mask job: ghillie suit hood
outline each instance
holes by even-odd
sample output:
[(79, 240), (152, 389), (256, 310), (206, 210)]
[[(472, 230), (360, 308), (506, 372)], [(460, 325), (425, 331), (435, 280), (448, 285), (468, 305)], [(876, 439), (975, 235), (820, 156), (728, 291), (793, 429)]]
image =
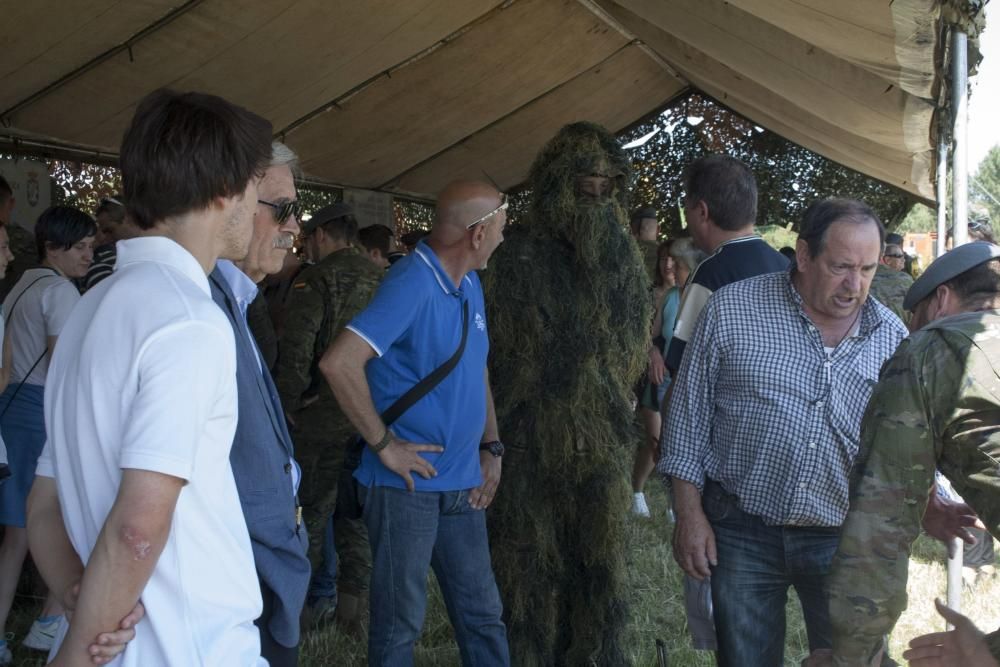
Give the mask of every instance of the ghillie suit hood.
[[(627, 231), (629, 162), (611, 134), (590, 122), (566, 126), (542, 149), (531, 170), (532, 197), (526, 226), (501, 245), (484, 275), (491, 343), (490, 375), (501, 435), (508, 446), (501, 487), (489, 518), (494, 567), (508, 614), (512, 658), (516, 664), (624, 664), (625, 591), (624, 530), (629, 499), (628, 468), (638, 437), (632, 409), (632, 388), (645, 367), (652, 308), (648, 278), (638, 247)], [(607, 197), (595, 199), (577, 194), (577, 176), (610, 175), (613, 184)]]

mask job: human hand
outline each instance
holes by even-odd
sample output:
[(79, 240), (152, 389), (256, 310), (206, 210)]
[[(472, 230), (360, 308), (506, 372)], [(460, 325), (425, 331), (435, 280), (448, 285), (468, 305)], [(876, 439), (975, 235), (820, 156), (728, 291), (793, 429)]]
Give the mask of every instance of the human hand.
[(663, 383), (665, 377), (666, 371), (665, 363), (661, 354), (655, 347), (651, 346), (648, 353), (649, 358), (648, 375), (650, 382), (658, 385)]
[(480, 451), (480, 462), (483, 480), (482, 484), (471, 492), (469, 499), (473, 508), (485, 510), (492, 502), (496, 495), (501, 475), (502, 457), (497, 457), (488, 451)]
[[(140, 600), (135, 606), (121, 621), (117, 629), (99, 634), (88, 648), (92, 663), (98, 665), (107, 664), (124, 651), (127, 645), (136, 636), (135, 625), (145, 616), (145, 608)], [(76, 582), (63, 596), (63, 604), (68, 623), (70, 621), (78, 599), (80, 590), (80, 583)]]
[(949, 608), (939, 599), (935, 599), (935, 605), (939, 613), (946, 621), (954, 626), (953, 630), (922, 635), (910, 641), (910, 648), (902, 654), (912, 667), (998, 667), (999, 662), (991, 655), (983, 634), (967, 617)]
[(963, 502), (953, 501), (938, 494), (934, 488), (931, 493), (922, 521), (923, 528), (931, 536), (949, 544), (956, 537), (970, 544), (975, 544), (977, 538), (966, 528), (973, 527), (985, 530), (985, 526), (970, 506)]
[(405, 480), (407, 488), (411, 493), (416, 489), (411, 473), (415, 472), (425, 479), (431, 479), (437, 475), (435, 468), (425, 459), (418, 454), (422, 452), (441, 453), (444, 447), (428, 444), (416, 444), (405, 441), (393, 436), (388, 443), (377, 455), (384, 466), (399, 475)]
[(700, 581), (711, 574), (710, 566), (717, 566), (717, 557), (714, 533), (704, 513), (698, 510), (678, 513), (673, 536), (673, 553), (675, 560), (684, 572), (693, 578)]

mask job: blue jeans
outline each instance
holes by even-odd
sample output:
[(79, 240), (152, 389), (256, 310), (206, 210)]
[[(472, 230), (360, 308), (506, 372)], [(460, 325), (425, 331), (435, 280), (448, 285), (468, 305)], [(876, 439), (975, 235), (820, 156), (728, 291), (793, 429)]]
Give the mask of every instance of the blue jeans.
[(312, 574), (308, 596), (310, 604), (314, 604), (319, 598), (330, 598), (336, 601), (337, 595), (337, 576), (338, 558), (334, 543), (334, 520), (331, 514), (324, 530), (321, 552), (322, 560), (319, 568), (315, 569)]
[(502, 606), (492, 570), (484, 511), (471, 508), (468, 490), (445, 492), (409, 492), (404, 489), (374, 486), (365, 491), (363, 518), (367, 526), (373, 561), (370, 591), (369, 665), (405, 667), (413, 664), (413, 647), (420, 635), (426, 610), (428, 569), (433, 568), (444, 598), (464, 665), (489, 666), (509, 666), (509, 653), (505, 626), (501, 620)]
[(717, 483), (709, 481), (704, 490), (703, 507), (715, 533), (718, 565), (712, 568), (712, 588), (715, 623), (718, 641), (717, 663), (722, 666), (779, 667), (784, 664), (783, 657), (786, 624), (785, 611), (789, 586), (794, 586), (801, 603), (811, 650), (832, 647), (826, 580), (839, 540), (840, 528), (810, 528), (765, 525), (759, 517), (747, 514), (738, 508), (735, 497), (728, 494)]

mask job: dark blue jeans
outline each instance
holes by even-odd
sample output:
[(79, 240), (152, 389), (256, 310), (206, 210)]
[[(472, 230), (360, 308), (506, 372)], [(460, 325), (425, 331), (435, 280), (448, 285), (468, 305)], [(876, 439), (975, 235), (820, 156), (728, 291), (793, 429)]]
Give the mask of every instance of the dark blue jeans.
[(502, 606), (491, 565), (484, 511), (472, 509), (467, 490), (448, 492), (409, 492), (404, 489), (373, 486), (365, 492), (363, 517), (368, 530), (373, 562), (370, 592), (369, 666), (406, 667), (413, 664), (413, 647), (420, 635), (426, 610), (428, 569), (432, 567), (444, 597), (464, 666), (509, 666), (509, 653), (505, 626), (501, 619)]
[(728, 494), (717, 483), (709, 482), (704, 489), (703, 507), (715, 533), (718, 565), (712, 569), (712, 588), (715, 623), (718, 641), (717, 663), (723, 666), (779, 667), (784, 664), (783, 655), (786, 623), (785, 612), (788, 587), (793, 585), (801, 603), (811, 650), (832, 647), (826, 580), (839, 540), (840, 528), (809, 528), (765, 525), (759, 517), (745, 513), (738, 508), (735, 497)]
[(315, 569), (312, 574), (308, 596), (310, 604), (314, 604), (319, 598), (329, 598), (336, 602), (337, 596), (337, 576), (338, 558), (334, 542), (334, 519), (332, 514), (325, 527), (321, 552), (322, 560), (319, 568)]

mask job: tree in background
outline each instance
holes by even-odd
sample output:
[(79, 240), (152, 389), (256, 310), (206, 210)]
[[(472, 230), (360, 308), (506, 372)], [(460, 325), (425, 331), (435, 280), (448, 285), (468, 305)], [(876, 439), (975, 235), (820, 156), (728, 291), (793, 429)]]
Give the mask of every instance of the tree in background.
[(756, 174), (759, 189), (758, 224), (789, 229), (796, 227), (805, 208), (816, 199), (836, 196), (860, 199), (872, 206), (888, 226), (893, 227), (902, 220), (915, 201), (911, 195), (833, 162), (751, 122), (720, 104), (698, 93), (691, 93), (651, 119), (639, 124), (619, 136), (626, 145), (649, 135), (645, 142), (630, 149), (636, 176), (633, 205), (654, 205), (659, 211), (664, 234), (669, 236), (681, 233), (681, 175), (686, 164), (707, 153), (726, 153), (744, 160)]
[(994, 236), (999, 236), (1000, 226), (1000, 146), (994, 146), (979, 164), (969, 183), (969, 191), (970, 209), (975, 208), (983, 209), (988, 213), (994, 232)]

